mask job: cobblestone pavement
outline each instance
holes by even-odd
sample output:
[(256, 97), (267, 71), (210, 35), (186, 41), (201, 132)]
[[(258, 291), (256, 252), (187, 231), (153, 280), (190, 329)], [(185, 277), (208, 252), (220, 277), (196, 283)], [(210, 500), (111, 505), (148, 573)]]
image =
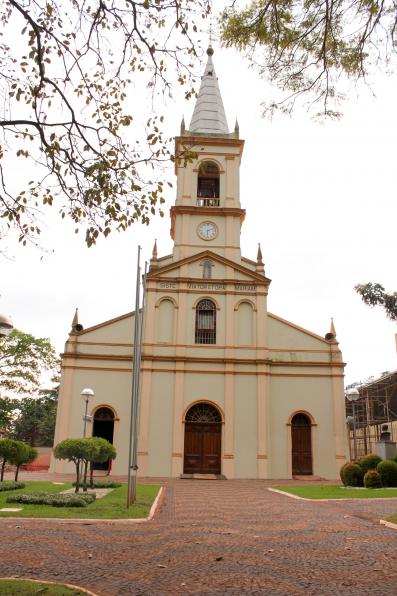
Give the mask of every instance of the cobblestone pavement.
[(58, 522), (0, 519), (0, 576), (14, 575), (78, 584), (103, 596), (131, 594), (138, 595), (184, 594), (349, 595), (397, 595), (397, 532), (379, 525), (379, 519), (397, 510), (397, 500), (312, 502), (299, 501), (265, 490), (272, 483), (260, 481), (167, 480), (165, 494), (160, 510), (151, 522), (138, 524), (118, 523), (99, 524), (88, 521), (77, 524)]

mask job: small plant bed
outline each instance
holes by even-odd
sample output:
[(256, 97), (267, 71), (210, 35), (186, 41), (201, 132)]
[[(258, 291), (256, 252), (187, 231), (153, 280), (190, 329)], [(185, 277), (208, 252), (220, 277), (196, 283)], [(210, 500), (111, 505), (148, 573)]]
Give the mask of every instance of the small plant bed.
[[(95, 488), (110, 489), (117, 488), (122, 486), (122, 483), (116, 481), (108, 480), (94, 480), (93, 486), (95, 490)], [(73, 486), (77, 486), (75, 482), (73, 482)], [(88, 487), (89, 489), (89, 484)]]
[(7, 480), (9, 481), (4, 481), (0, 482), (0, 492), (2, 492), (16, 490), (24, 488), (26, 486), (25, 483), (21, 482), (11, 481), (13, 480)]
[(36, 582), (28, 580), (10, 579), (0, 579), (0, 594), (3, 596), (32, 596), (36, 595), (45, 596), (82, 596), (86, 595), (86, 592), (60, 584), (40, 582)]
[(307, 499), (348, 499), (379, 498), (397, 498), (397, 488), (393, 489), (371, 489), (341, 486), (337, 485), (309, 485), (307, 486), (274, 486), (273, 488), (287, 493)]
[[(111, 491), (108, 495), (85, 506), (72, 507), (64, 506), (53, 506), (53, 504), (32, 504), (24, 502), (18, 505), (24, 509), (17, 512), (0, 511), (0, 517), (21, 517), (83, 519), (134, 519), (147, 517), (160, 488), (158, 485), (137, 485), (137, 502), (128, 509), (126, 508), (127, 492), (127, 485), (123, 484)], [(33, 493), (46, 493), (46, 499), (53, 497), (57, 499), (70, 496), (58, 494), (65, 490), (72, 487), (71, 483), (66, 483), (62, 485), (55, 485), (50, 482), (26, 482), (25, 488), (13, 491), (12, 498), (24, 495), (33, 497)], [(3, 491), (0, 495), (0, 509), (10, 507), (10, 503), (6, 501), (10, 494)], [(81, 490), (78, 495), (85, 495)]]
[(385, 518), (386, 520), (387, 521), (392, 523), (397, 524), (397, 514), (394, 514)]

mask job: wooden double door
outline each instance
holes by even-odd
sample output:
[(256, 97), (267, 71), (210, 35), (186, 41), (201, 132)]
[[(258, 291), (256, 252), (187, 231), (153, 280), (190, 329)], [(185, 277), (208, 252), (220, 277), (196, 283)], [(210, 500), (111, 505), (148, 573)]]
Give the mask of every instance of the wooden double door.
[(187, 422), (185, 424), (184, 458), (184, 473), (189, 474), (199, 473), (204, 474), (221, 474), (221, 438), (222, 424), (219, 422)]
[(312, 434), (311, 421), (307, 415), (299, 413), (294, 416), (291, 423), (292, 439), (292, 475), (312, 475), (313, 471), (312, 454)]

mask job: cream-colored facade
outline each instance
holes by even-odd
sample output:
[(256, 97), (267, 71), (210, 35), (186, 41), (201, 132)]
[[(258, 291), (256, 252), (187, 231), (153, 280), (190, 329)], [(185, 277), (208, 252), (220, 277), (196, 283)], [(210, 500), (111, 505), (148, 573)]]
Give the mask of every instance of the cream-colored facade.
[[(176, 477), (184, 473), (213, 471), (229, 478), (291, 478), (293, 474), (310, 474), (335, 479), (348, 454), (343, 389), (343, 362), (333, 327), (325, 339), (266, 311), (270, 281), (265, 274), (260, 248), (256, 262), (240, 256), (240, 235), (245, 213), (240, 204), (239, 175), (244, 142), (239, 139), (238, 126), (232, 134), (225, 132), (225, 117), (210, 53), (191, 126), (176, 138), (176, 155), (188, 151), (194, 154), (192, 161), (176, 164), (177, 187), (176, 202), (171, 211), (171, 233), (174, 243), (173, 253), (160, 258), (155, 249), (148, 275), (143, 340), (138, 452), (139, 476)], [(62, 357), (62, 376), (55, 441), (82, 435), (82, 387), (93, 387), (96, 396), (88, 408), (91, 415), (106, 407), (112, 414), (113, 441), (118, 455), (111, 468), (113, 474), (126, 474), (128, 466), (133, 326), (133, 312), (82, 331), (72, 330)], [(216, 421), (189, 419), (194, 404), (208, 404), (218, 413)], [(71, 469), (66, 462), (53, 461), (53, 469), (59, 473)], [(213, 443), (210, 435), (215, 428), (220, 431)]]

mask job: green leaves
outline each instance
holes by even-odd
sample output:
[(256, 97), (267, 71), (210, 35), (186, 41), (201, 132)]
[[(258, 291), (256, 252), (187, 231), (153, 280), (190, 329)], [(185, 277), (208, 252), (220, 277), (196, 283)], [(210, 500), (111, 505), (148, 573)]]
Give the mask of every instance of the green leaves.
[(377, 283), (367, 282), (369, 283), (356, 285), (354, 289), (361, 297), (364, 303), (372, 307), (377, 306), (381, 306), (385, 312), (386, 316), (392, 321), (397, 321), (397, 291), (391, 294), (387, 294), (383, 286)]

